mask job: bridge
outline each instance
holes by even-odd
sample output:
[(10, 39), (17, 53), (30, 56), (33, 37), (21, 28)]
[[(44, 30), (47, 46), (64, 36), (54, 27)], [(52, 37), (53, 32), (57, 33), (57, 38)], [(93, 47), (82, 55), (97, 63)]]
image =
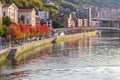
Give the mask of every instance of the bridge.
[(120, 28), (118, 27), (78, 27), (80, 28), (77, 27), (75, 28), (64, 28), (54, 29), (52, 30), (58, 32), (56, 33), (61, 33), (62, 32), (66, 33), (71, 30), (78, 30), (82, 32), (82, 30), (89, 28), (88, 29), (98, 30), (111, 31), (120, 31)]
[(120, 22), (120, 20), (118, 19), (105, 18), (92, 18), (93, 21), (111, 21)]
[(120, 19), (116, 19), (104, 18), (92, 18), (92, 21), (96, 21), (101, 22), (99, 24), (100, 26), (109, 27), (110, 26), (115, 27), (119, 27), (120, 25)]
[(116, 27), (93, 27), (99, 30), (115, 30), (120, 31), (120, 28)]

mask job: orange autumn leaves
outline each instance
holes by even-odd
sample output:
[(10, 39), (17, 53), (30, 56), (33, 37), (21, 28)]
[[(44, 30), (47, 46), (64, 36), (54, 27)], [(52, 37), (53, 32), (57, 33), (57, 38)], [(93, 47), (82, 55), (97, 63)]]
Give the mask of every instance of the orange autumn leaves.
[(24, 38), (34, 37), (38, 36), (36, 37), (45, 36), (49, 35), (50, 31), (50, 28), (48, 26), (44, 25), (38, 25), (34, 27), (29, 26), (24, 24), (13, 24), (8, 27), (7, 36), (11, 36), (12, 41), (13, 40), (16, 40)]
[(18, 27), (15, 26), (17, 25), (12, 25), (14, 24), (10, 25), (9, 29), (8, 27), (7, 36), (9, 36), (10, 35), (12, 40), (15, 40), (21, 38), (21, 34), (22, 35), (20, 31), (20, 28)]

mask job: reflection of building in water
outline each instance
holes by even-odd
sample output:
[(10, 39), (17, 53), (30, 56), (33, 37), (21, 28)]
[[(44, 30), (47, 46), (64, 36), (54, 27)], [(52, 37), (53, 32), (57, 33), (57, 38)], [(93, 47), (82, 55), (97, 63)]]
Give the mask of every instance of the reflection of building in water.
[(61, 47), (65, 48), (64, 47), (64, 42), (61, 42)]
[(89, 50), (86, 48), (89, 48), (89, 38), (82, 38), (81, 41), (80, 45), (82, 50), (83, 51)]
[[(79, 46), (77, 47), (81, 50), (79, 51), (86, 52), (87, 49), (89, 53), (90, 51), (91, 53), (92, 46), (97, 43), (96, 37), (94, 40), (92, 37), (85, 37), (87, 38), (83, 38), (79, 39), (78, 44)], [(94, 44), (93, 45), (93, 43), (94, 43)]]
[(69, 47), (72, 49), (74, 49), (76, 47), (77, 47), (75, 42), (77, 42), (75, 40), (71, 40), (69, 43)]
[(70, 40), (68, 45), (69, 47), (69, 56), (72, 57), (73, 57), (78, 54), (78, 40), (80, 39), (75, 39), (77, 40)]
[[(52, 53), (50, 53), (56, 56), (62, 55), (65, 56), (73, 56), (71, 55), (79, 52), (74, 52), (79, 50), (77, 50), (78, 46), (78, 40), (70, 40), (68, 41), (62, 42), (57, 44), (53, 44), (52, 49)], [(58, 55), (58, 53), (59, 53), (59, 54)]]
[(31, 60), (32, 62), (32, 60), (35, 61), (33, 59), (43, 58), (41, 57), (45, 56), (43, 57), (50, 55), (50, 47), (52, 46), (47, 47), (49, 46), (42, 48), (40, 48), (36, 49), (31, 52), (27, 53), (23, 55), (20, 55), (22, 56), (18, 59), (20, 60), (17, 60), (17, 66), (21, 66), (27, 63)]

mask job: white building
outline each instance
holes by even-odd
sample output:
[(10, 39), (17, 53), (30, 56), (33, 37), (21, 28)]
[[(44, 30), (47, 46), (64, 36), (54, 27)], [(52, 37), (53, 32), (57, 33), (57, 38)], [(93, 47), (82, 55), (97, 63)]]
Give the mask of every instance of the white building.
[(39, 15), (40, 19), (44, 19), (45, 20), (49, 19), (49, 12), (45, 11), (38, 11), (38, 17)]
[(2, 9), (2, 16), (8, 16), (11, 20), (12, 21), (16, 23), (18, 23), (18, 10), (17, 6), (13, 3), (14, 4), (3, 4)]
[(78, 27), (82, 27), (83, 25), (83, 20), (82, 19), (78, 19), (78, 24), (77, 25)]
[(68, 23), (68, 27), (75, 27), (75, 23), (72, 17), (72, 14), (69, 14)]
[(31, 26), (35, 26), (36, 24), (36, 11), (33, 9), (35, 8), (31, 9), (19, 9), (18, 12), (18, 16), (21, 22)]
[(0, 1), (0, 20), (2, 20), (2, 5)]

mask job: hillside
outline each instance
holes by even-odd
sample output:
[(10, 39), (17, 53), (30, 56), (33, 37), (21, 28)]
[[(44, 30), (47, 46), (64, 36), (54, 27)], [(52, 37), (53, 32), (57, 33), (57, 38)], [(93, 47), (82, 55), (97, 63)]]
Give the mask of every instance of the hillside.
[(58, 10), (55, 6), (44, 4), (43, 3), (41, 0), (0, 0), (0, 3), (1, 1), (3, 5), (4, 4), (9, 3), (7, 4), (15, 3), (16, 4), (18, 8), (33, 8), (37, 11), (41, 10), (45, 11), (49, 11), (52, 16), (56, 15), (57, 13), (58, 15)]
[[(120, 0), (16, 0), (18, 1), (14, 0), (0, 0), (0, 2), (5, 3), (13, 3), (13, 2), (20, 8), (35, 8), (36, 11), (40, 10), (49, 11), (51, 14), (53, 16), (59, 13), (58, 10), (58, 9), (60, 10), (68, 8), (72, 10), (73, 12), (75, 9), (76, 8), (79, 6), (83, 6), (86, 5), (86, 6), (90, 5), (102, 7), (116, 8), (120, 8)], [(54, 2), (54, 5), (49, 4), (50, 1)]]
[(120, 0), (50, 0), (53, 1), (56, 3), (60, 4), (60, 6), (62, 6), (64, 8), (71, 8), (69, 9), (74, 10), (76, 7), (86, 5), (90, 5), (102, 7), (116, 8), (120, 8)]

